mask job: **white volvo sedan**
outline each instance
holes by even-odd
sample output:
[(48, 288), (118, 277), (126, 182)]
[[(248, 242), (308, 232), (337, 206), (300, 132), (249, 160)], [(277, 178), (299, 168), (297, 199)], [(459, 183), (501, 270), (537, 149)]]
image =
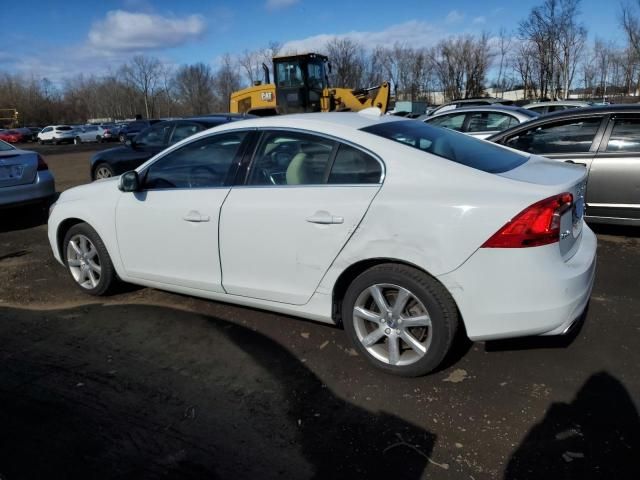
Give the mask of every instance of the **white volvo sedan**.
[(428, 373), (440, 364), (451, 347), (456, 331), (463, 327), (472, 341), (531, 335), (564, 334), (581, 315), (588, 302), (595, 275), (596, 237), (582, 220), (586, 172), (581, 166), (560, 164), (412, 120), (360, 112), (294, 115), (246, 120), (202, 132), (167, 149), (138, 168), (123, 175), (65, 191), (51, 211), (48, 235), (56, 260), (65, 265), (76, 284), (88, 294), (105, 295), (117, 280), (342, 325), (359, 352), (375, 365), (391, 373), (412, 376)]

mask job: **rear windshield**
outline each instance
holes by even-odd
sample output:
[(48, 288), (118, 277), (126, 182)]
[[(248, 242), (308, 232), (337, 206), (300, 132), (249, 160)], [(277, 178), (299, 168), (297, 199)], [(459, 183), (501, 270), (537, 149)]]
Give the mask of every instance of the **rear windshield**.
[(502, 173), (513, 169), (523, 164), (528, 160), (528, 156), (509, 151), (503, 148), (448, 129), (432, 126), (416, 120), (408, 120), (382, 123), (363, 128), (362, 130), (444, 158), (470, 167), (490, 173)]

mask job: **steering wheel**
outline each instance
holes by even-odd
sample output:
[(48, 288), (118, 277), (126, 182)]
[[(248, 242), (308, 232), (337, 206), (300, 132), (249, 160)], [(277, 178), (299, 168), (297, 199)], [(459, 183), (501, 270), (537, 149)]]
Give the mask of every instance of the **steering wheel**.
[(276, 185), (277, 183), (276, 181), (271, 174), (266, 168), (261, 168), (260, 173), (263, 179), (266, 184)]
[(222, 179), (220, 174), (211, 167), (203, 165), (199, 165), (192, 168), (189, 172), (188, 178), (189, 188), (202, 188), (218, 186), (222, 185)]

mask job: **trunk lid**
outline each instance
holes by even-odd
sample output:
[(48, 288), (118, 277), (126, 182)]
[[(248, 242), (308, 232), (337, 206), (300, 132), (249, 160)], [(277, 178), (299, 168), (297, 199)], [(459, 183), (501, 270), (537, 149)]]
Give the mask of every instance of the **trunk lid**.
[(574, 255), (578, 248), (584, 224), (585, 202), (584, 197), (586, 190), (588, 171), (583, 165), (569, 164), (531, 155), (530, 160), (515, 169), (498, 174), (504, 177), (540, 186), (541, 196), (550, 196), (567, 192), (573, 195), (573, 203), (571, 208), (561, 215), (559, 246), (562, 257), (566, 262)]
[(20, 185), (32, 183), (36, 177), (38, 161), (36, 152), (30, 152), (18, 150), (11, 150), (9, 151), (0, 152), (0, 188)]

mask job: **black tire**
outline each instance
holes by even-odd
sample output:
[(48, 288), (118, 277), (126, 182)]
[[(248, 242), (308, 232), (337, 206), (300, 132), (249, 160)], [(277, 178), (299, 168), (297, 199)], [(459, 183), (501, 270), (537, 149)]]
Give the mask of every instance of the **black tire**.
[(122, 134), (119, 135), (119, 140), (121, 143), (125, 143), (126, 141), (126, 136)]
[(53, 139), (52, 141), (53, 145), (58, 145), (59, 143), (60, 142), (56, 139)]
[[(103, 162), (102, 163), (98, 163), (94, 168), (92, 174), (92, 180), (96, 180), (98, 171), (101, 169), (107, 170), (110, 174), (109, 177), (113, 177), (115, 174), (113, 167), (107, 163)], [(102, 176), (99, 178), (109, 178), (106, 176)]]
[[(415, 268), (400, 264), (387, 263), (375, 266), (359, 275), (348, 288), (341, 307), (342, 321), (345, 331), (355, 347), (370, 363), (388, 373), (401, 376), (412, 377), (424, 375), (434, 370), (443, 362), (453, 343), (459, 323), (459, 315), (454, 300), (446, 289), (434, 278)], [(364, 294), (374, 285), (382, 285), (402, 287), (410, 292), (415, 302), (421, 302), (432, 324), (428, 327), (400, 327), (389, 324), (384, 325), (385, 319), (375, 328), (375, 323), (357, 320), (353, 312), (359, 297)], [(364, 346), (357, 332), (356, 321), (372, 326), (373, 330), (380, 329), (386, 333), (390, 331), (401, 332), (394, 328), (405, 328), (411, 335), (419, 328), (422, 335), (429, 338), (425, 352), (421, 356), (415, 353), (404, 340), (398, 340), (400, 351), (400, 360), (409, 356), (418, 357), (411, 363), (404, 365), (394, 365), (390, 363), (391, 354), (386, 362), (376, 357)], [(392, 339), (381, 337), (381, 343), (377, 343), (372, 346), (382, 353)], [(393, 328), (384, 328), (388, 325)]]
[(38, 141), (39, 145), (43, 145), (44, 143), (44, 141), (40, 139), (38, 139)]
[[(85, 293), (96, 296), (102, 296), (107, 294), (112, 291), (118, 282), (118, 278), (106, 248), (102, 240), (95, 230), (89, 225), (85, 223), (80, 223), (71, 227), (65, 236), (62, 246), (62, 257), (66, 267), (75, 285)], [(96, 252), (97, 262), (101, 270), (95, 286), (91, 288), (81, 285), (75, 276), (70, 265), (68, 250), (70, 241), (80, 235), (86, 237), (95, 248)]]
[(75, 137), (73, 141), (73, 142), (75, 145), (79, 145), (83, 142), (82, 141), (80, 137)]

